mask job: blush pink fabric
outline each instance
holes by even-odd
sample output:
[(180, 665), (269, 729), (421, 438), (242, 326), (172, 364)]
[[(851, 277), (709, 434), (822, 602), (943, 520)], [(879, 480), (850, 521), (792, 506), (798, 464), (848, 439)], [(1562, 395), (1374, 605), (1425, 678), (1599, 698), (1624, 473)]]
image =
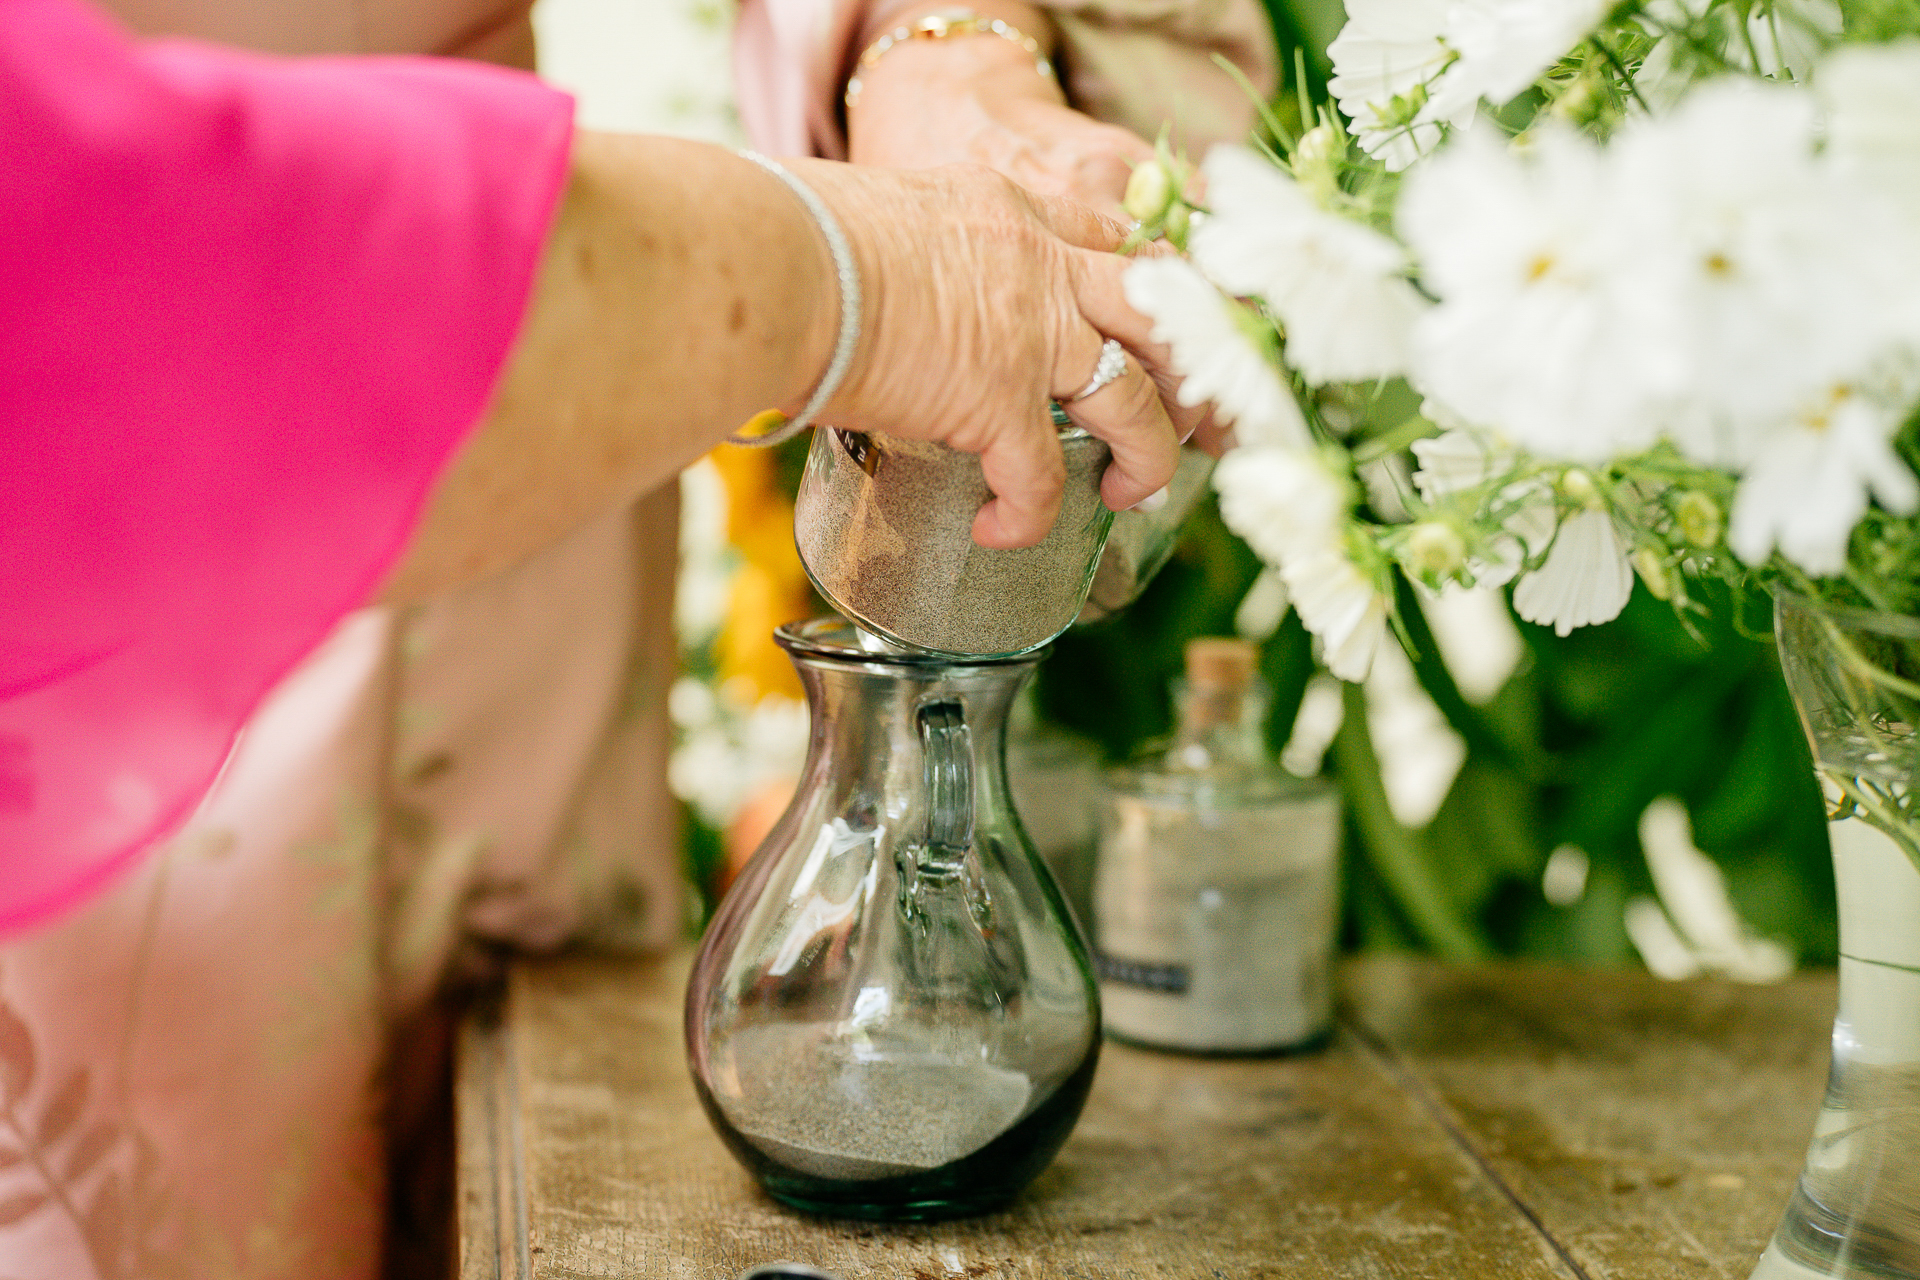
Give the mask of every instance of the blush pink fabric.
[(218, 774), (242, 723), (270, 687), (372, 591), (394, 558), (436, 473), (481, 413), (519, 322), (566, 167), (572, 103), (529, 76), (467, 64), (414, 59), (281, 61), (179, 41), (141, 45), (72, 0), (0, 0), (0, 326), (9, 354), (0, 365), (0, 932), (30, 924), (76, 902), (187, 817)]
[[(1255, 106), (1244, 90), (1213, 61), (1216, 55), (1227, 58), (1266, 96), (1278, 80), (1272, 26), (1258, 0), (1035, 0), (1054, 20), (1061, 37), (1057, 60), (1070, 103), (1095, 118), (1123, 126), (1152, 141), (1164, 123), (1173, 128), (1173, 141), (1196, 158), (1215, 142), (1243, 139), (1252, 127)], [(819, 155), (844, 160), (847, 146), (840, 114), (840, 99), (863, 26), (907, 6), (909, 0), (740, 0), (734, 47), (736, 89), (741, 119), (754, 145), (775, 155)]]

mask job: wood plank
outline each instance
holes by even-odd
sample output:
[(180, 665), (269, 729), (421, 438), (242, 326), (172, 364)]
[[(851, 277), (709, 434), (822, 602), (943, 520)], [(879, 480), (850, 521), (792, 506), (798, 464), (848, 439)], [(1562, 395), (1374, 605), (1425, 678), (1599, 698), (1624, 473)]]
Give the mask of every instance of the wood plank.
[[(1004, 1277), (1028, 1280), (1242, 1280), (1284, 1276), (1294, 1280), (1521, 1280), (1573, 1276), (1549, 1243), (1407, 1089), (1395, 1066), (1344, 1030), (1323, 1053), (1270, 1061), (1195, 1060), (1107, 1045), (1087, 1115), (1055, 1164), (1007, 1212), (963, 1222), (898, 1227), (819, 1220), (785, 1209), (760, 1193), (707, 1126), (689, 1082), (680, 1035), (680, 999), (687, 957), (661, 963), (575, 957), (515, 967), (505, 1025), (520, 1098), (531, 1273), (541, 1278), (614, 1277), (731, 1280), (749, 1266), (776, 1260), (806, 1261), (854, 1280)], [(462, 1098), (474, 1092), (481, 1063), (462, 1059)], [(473, 1213), (462, 1228), (485, 1232), (485, 1213)], [(462, 1142), (483, 1140), (476, 1126), (463, 1123)], [(475, 1174), (500, 1179), (500, 1159)]]
[(456, 1041), (455, 1110), (457, 1188), (455, 1205), (458, 1280), (527, 1280), (529, 1269), (523, 1243), (527, 1226), (522, 1144), (516, 1119), (517, 1083), (498, 992), (483, 997), (464, 1018)]
[(1352, 1019), (1389, 1070), (1397, 1070), (1561, 1245), (1586, 1278), (1647, 1280), (1745, 1279), (1773, 1231), (1801, 1165), (1824, 1082), (1836, 989), (1832, 975), (1806, 975), (1768, 988), (1717, 982), (1664, 983), (1640, 973), (1576, 972), (1520, 966), (1461, 970), (1422, 961), (1362, 960), (1345, 975)]

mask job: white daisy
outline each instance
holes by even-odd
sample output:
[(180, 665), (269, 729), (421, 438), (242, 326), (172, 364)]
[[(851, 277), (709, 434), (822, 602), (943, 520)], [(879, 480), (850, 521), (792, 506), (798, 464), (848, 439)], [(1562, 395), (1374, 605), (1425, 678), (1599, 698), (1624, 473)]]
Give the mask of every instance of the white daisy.
[(1286, 359), (1312, 383), (1368, 380), (1400, 374), (1407, 368), (1409, 330), (1425, 304), (1404, 276), (1408, 264), (1403, 248), (1375, 230), (1321, 208), (1295, 180), (1246, 147), (1221, 145), (1211, 150), (1203, 166), (1213, 215), (1192, 235), (1192, 260), (1228, 293), (1262, 298), (1286, 327)]
[(1902, 409), (1849, 388), (1839, 388), (1792, 422), (1777, 429), (1764, 444), (1736, 490), (1728, 534), (1729, 545), (1749, 564), (1761, 564), (1777, 545), (1783, 556), (1813, 576), (1826, 578), (1843, 572), (1851, 532), (1867, 509), (1869, 494), (1895, 514), (1910, 515), (1920, 506), (1920, 484), (1888, 443), (1904, 417)]
[(1217, 466), (1213, 478), (1224, 520), (1269, 564), (1280, 565), (1289, 557), (1337, 543), (1345, 529), (1354, 497), (1351, 482), (1334, 472), (1309, 451), (1276, 446), (1242, 445), (1229, 452)]
[(1280, 568), (1303, 625), (1321, 641), (1321, 658), (1328, 671), (1343, 680), (1354, 682), (1366, 679), (1385, 633), (1386, 600), (1373, 581), (1341, 551), (1328, 549), (1299, 557)]
[(1412, 379), (1421, 390), (1471, 421), (1544, 458), (1597, 462), (1651, 445), (1657, 425), (1651, 405), (1678, 378), (1677, 361), (1646, 298), (1625, 279), (1635, 212), (1614, 188), (1601, 155), (1591, 144), (1564, 130), (1542, 128), (1523, 160), (1482, 132), (1467, 135), (1408, 177), (1397, 212), (1399, 232), (1415, 251), (1424, 285), (1441, 300), (1414, 323)]
[(1310, 433), (1289, 388), (1283, 384), (1273, 364), (1247, 333), (1240, 304), (1225, 296), (1192, 266), (1175, 257), (1139, 260), (1127, 269), (1122, 279), (1128, 303), (1153, 321), (1152, 338), (1170, 346), (1173, 364), (1184, 379), (1177, 395), (1180, 403), (1191, 406), (1211, 402), (1219, 419), (1233, 424), (1242, 444), (1274, 443), (1303, 448), (1310, 446)]
[(1656, 407), (1670, 437), (1690, 457), (1715, 466), (1745, 466), (1779, 421), (1838, 383), (1854, 380), (1910, 328), (1918, 286), (1910, 244), (1885, 206), (1861, 196), (1815, 153), (1816, 123), (1813, 99), (1800, 90), (1733, 79), (1702, 86), (1668, 117), (1623, 129), (1611, 152), (1617, 190), (1632, 197), (1636, 240), (1620, 277), (1648, 307), (1646, 324), (1679, 359), (1678, 374)]
[(1520, 578), (1512, 596), (1516, 613), (1526, 621), (1553, 626), (1560, 637), (1569, 634), (1574, 628), (1608, 621), (1617, 615), (1630, 597), (1633, 578), (1625, 547), (1610, 514), (1601, 510), (1584, 510), (1561, 522), (1544, 565)]
[(1328, 86), (1343, 113), (1353, 122), (1353, 134), (1367, 154), (1380, 158), (1390, 170), (1400, 171), (1439, 144), (1443, 123), (1463, 124), (1472, 117), (1471, 104), (1461, 119), (1445, 121), (1421, 118), (1420, 88), (1441, 72), (1455, 55), (1442, 40), (1450, 0), (1347, 0), (1347, 22), (1327, 49), (1334, 74)]
[(1467, 757), (1467, 746), (1420, 684), (1411, 663), (1399, 643), (1381, 644), (1366, 681), (1367, 724), (1378, 755), (1381, 779), (1392, 814), (1402, 826), (1415, 830), (1429, 825), (1441, 806)]
[(1877, 190), (1900, 204), (1911, 221), (1920, 223), (1920, 39), (1910, 38), (1882, 46), (1848, 45), (1837, 50), (1820, 64), (1813, 84), (1826, 109), (1827, 154), (1841, 174)]
[(1387, 601), (1372, 577), (1353, 562), (1345, 547), (1352, 496), (1351, 482), (1336, 474), (1314, 452), (1276, 447), (1241, 447), (1222, 460), (1214, 475), (1224, 521), (1277, 571), (1305, 627), (1321, 641), (1323, 662), (1332, 673), (1347, 681), (1364, 679), (1384, 632)]
[(1435, 121), (1458, 121), (1463, 114), (1470, 118), (1482, 98), (1499, 107), (1517, 96), (1584, 39), (1612, 7), (1612, 0), (1455, 0), (1449, 8), (1442, 38), (1459, 55), (1433, 85), (1422, 117)]

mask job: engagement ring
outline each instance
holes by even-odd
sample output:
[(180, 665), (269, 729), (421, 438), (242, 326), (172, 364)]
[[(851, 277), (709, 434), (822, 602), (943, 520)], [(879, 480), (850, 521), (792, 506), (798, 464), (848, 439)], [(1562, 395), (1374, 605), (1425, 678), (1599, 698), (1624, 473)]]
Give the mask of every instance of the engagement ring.
[(1078, 392), (1061, 403), (1070, 404), (1086, 398), (1120, 376), (1126, 369), (1127, 355), (1121, 343), (1114, 339), (1107, 339), (1101, 347), (1098, 361), (1090, 381)]

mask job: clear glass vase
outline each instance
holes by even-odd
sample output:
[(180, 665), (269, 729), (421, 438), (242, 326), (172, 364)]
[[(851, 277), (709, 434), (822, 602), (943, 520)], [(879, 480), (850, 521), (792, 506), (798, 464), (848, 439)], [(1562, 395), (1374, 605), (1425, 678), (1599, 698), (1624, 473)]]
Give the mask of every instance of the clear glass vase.
[(1004, 1204), (1047, 1165), (1074, 1127), (1091, 1084), (1101, 1040), (1097, 991), (1087, 950), (1054, 881), (1034, 853), (1009, 800), (1003, 749), (1008, 709), (1038, 658), (957, 660), (867, 648), (849, 623), (833, 618), (780, 628), (775, 635), (800, 670), (813, 718), (808, 760), (794, 801), (727, 895), (704, 938), (687, 992), (686, 1033), (693, 1078), (709, 1117), (731, 1150), (774, 1198), (809, 1211), (866, 1218), (929, 1219), (981, 1212)]
[(1840, 929), (1839, 996), (1827, 1089), (1801, 1177), (1753, 1280), (1804, 1280), (1805, 1276), (1920, 1280), (1920, 808), (1915, 786), (1920, 754), (1920, 619), (1832, 607), (1784, 594), (1776, 601), (1776, 636), (1786, 680), (1809, 740), (1818, 774), (1830, 801)]

